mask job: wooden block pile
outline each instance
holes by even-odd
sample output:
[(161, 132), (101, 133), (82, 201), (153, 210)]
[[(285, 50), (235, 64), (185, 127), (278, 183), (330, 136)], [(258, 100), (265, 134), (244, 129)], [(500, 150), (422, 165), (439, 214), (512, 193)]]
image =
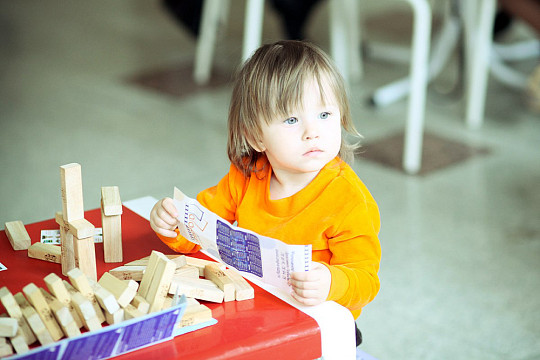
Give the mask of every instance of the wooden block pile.
[(169, 294), (163, 300), (165, 305), (160, 305), (167, 307), (172, 300), (173, 294), (185, 295), (189, 300), (188, 306), (179, 326), (194, 325), (211, 319), (211, 311), (207, 306), (200, 304), (198, 300), (218, 303), (230, 301), (240, 301), (254, 298), (254, 290), (238, 271), (215, 262), (182, 255), (164, 255), (154, 250), (150, 256), (133, 261), (109, 271), (109, 274), (121, 280), (140, 281), (139, 294), (151, 300), (155, 294), (159, 294), (158, 301), (152, 308), (159, 308), (163, 294)]
[[(94, 242), (95, 228), (84, 216), (82, 181), (82, 173), (80, 164), (73, 163), (60, 166), (62, 204), (62, 212), (55, 213), (55, 219), (60, 228), (61, 246), (38, 242), (31, 245), (31, 239), (21, 221), (13, 221), (4, 223), (6, 234), (14, 250), (28, 250), (28, 256), (34, 258), (61, 264), (63, 275), (67, 276), (68, 272), (77, 267), (92, 280), (97, 281), (96, 259)], [(123, 257), (122, 252), (121, 222), (122, 206), (118, 186), (110, 186), (101, 188), (101, 207), (104, 250), (104, 258), (106, 263), (117, 262), (122, 262)]]
[(168, 300), (167, 292), (170, 279), (176, 267), (176, 263), (158, 253), (153, 276), (145, 281), (146, 290), (143, 296), (140, 292), (139, 284), (133, 280), (124, 281), (106, 272), (97, 282), (90, 278), (78, 268), (73, 268), (68, 272), (69, 282), (62, 279), (53, 272), (44, 278), (47, 289), (39, 288), (33, 283), (26, 285), (21, 292), (14, 295), (5, 287), (0, 288), (0, 300), (8, 313), (0, 318), (0, 338), (6, 338), (6, 342), (0, 342), (0, 356), (11, 355), (13, 350), (19, 354), (27, 352), (30, 345), (37, 341), (42, 346), (67, 337), (73, 337), (81, 334), (81, 328), (91, 331), (102, 329), (102, 323), (113, 324), (167, 308), (172, 305), (172, 299)]

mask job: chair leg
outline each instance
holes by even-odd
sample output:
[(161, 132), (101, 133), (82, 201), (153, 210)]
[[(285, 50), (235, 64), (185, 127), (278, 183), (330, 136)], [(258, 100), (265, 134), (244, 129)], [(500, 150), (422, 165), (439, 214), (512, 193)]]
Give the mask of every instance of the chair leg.
[(331, 54), (346, 83), (358, 81), (362, 76), (362, 65), (360, 45), (360, 25), (358, 9), (358, 4), (356, 0), (331, 0), (329, 3), (329, 17)]
[(405, 171), (411, 174), (417, 173), (421, 166), (425, 104), (428, 74), (428, 61), (431, 27), (431, 10), (427, 0), (407, 0), (413, 8), (414, 16), (414, 23), (412, 45), (413, 50), (410, 69), (411, 78), (409, 102), (408, 107), (408, 115), (404, 142), (403, 165)]
[(244, 35), (243, 44), (242, 61), (246, 61), (261, 44), (264, 12), (264, 0), (247, 0), (246, 5), (246, 12), (244, 26)]
[(488, 77), (489, 63), (490, 54), (492, 46), (492, 32), (496, 6), (496, 0), (478, 0), (479, 4), (474, 15), (476, 21), (476, 25), (470, 24), (471, 28), (469, 32), (469, 36), (473, 36), (471, 40), (474, 50), (470, 50), (468, 64), (470, 68), (468, 72), (466, 121), (469, 128), (476, 129), (480, 128), (483, 122), (485, 106)]
[(194, 68), (194, 79), (197, 84), (202, 85), (208, 83), (211, 73), (217, 32), (220, 21), (224, 3), (220, 0), (204, 0), (199, 37), (197, 41)]

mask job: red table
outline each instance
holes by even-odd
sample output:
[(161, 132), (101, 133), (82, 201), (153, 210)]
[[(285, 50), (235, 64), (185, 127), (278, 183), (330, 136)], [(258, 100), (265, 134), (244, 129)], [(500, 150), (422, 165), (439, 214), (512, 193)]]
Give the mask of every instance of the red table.
[[(204, 359), (314, 359), (321, 356), (321, 339), (319, 327), (314, 319), (253, 284), (255, 291), (255, 299), (229, 302), (220, 304), (203, 302), (212, 309), (213, 317), (219, 322), (215, 325), (178, 336), (172, 340), (117, 357), (120, 359)], [(9, 270), (0, 271), (0, 287), (6, 286), (14, 294), (32, 281), (39, 287), (46, 287), (43, 278), (52, 272), (67, 280), (61, 273), (60, 264), (29, 258), (26, 250), (13, 251), (5, 232), (0, 231), (0, 260)], [(161, 242), (151, 229), (147, 220), (124, 207), (122, 218), (122, 228), (124, 263), (148, 256), (153, 249), (168, 254), (175, 253)], [(32, 224), (25, 225), (33, 243), (39, 241), (41, 229), (58, 229), (56, 222), (52, 219)], [(96, 257), (98, 278), (105, 272), (123, 263), (103, 263), (103, 244), (96, 244)], [(85, 218), (97, 227), (101, 226), (100, 209), (85, 212)], [(192, 256), (207, 258), (201, 252)], [(0, 302), (0, 313), (6, 312)]]

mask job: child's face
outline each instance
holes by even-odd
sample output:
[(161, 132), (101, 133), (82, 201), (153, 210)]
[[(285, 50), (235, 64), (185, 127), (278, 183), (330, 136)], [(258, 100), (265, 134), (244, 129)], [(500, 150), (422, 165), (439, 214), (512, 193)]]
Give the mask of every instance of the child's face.
[(269, 124), (264, 123), (262, 130), (262, 142), (257, 146), (257, 150), (264, 151), (274, 171), (280, 171), (290, 175), (304, 173), (317, 173), (330, 161), (338, 155), (341, 145), (341, 116), (338, 103), (329, 88), (325, 93), (331, 95), (323, 104), (320, 94), (319, 87), (316, 81), (311, 81), (305, 85), (303, 97), (303, 106), (295, 110), (286, 117), (273, 119)]

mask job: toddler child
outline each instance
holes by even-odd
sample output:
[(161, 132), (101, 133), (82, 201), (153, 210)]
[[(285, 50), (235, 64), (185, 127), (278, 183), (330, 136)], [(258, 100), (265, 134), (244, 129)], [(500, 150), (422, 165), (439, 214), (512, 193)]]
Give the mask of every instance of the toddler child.
[[(290, 279), (293, 297), (302, 304), (313, 305), (332, 300), (348, 308), (356, 319), (365, 305), (374, 299), (380, 287), (378, 275), (381, 252), (378, 237), (380, 219), (377, 204), (366, 187), (346, 162), (352, 159), (354, 148), (345, 141), (341, 132), (359, 136), (352, 122), (344, 82), (336, 67), (324, 52), (310, 43), (298, 41), (281, 41), (260, 47), (240, 70), (235, 80), (228, 118), (228, 155), (231, 162), (230, 170), (217, 185), (199, 193), (196, 199), (206, 208), (238, 226), (289, 244), (312, 244), (312, 260), (311, 271), (292, 273)], [(192, 253), (199, 250), (199, 246), (178, 235), (177, 222), (178, 212), (170, 198), (164, 198), (153, 207), (150, 218), (151, 226), (165, 244), (179, 253)]]

